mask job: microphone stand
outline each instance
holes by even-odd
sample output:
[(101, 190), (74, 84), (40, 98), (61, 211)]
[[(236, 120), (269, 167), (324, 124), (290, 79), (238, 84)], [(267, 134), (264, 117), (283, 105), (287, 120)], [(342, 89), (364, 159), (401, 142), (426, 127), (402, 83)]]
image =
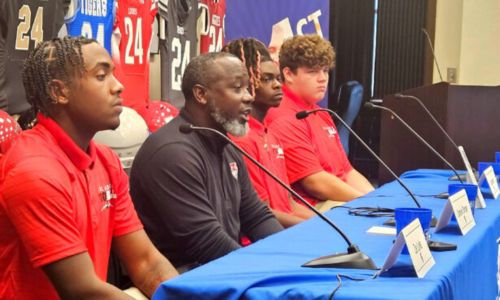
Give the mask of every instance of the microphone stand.
[(438, 71), (439, 76), (441, 81), (443, 82), (444, 81), (438, 64), (434, 50), (432, 44), (432, 42), (428, 33), (426, 29), (425, 28), (421, 28), (422, 31), (425, 35), (427, 39), (428, 43), (429, 46), (434, 60), (434, 62)]
[[(325, 111), (336, 117), (349, 131), (373, 156), (378, 161), (382, 164), (397, 181), (409, 194), (412, 198), (419, 209), (421, 206), (419, 202), (415, 196), (403, 182), (399, 178), (367, 144), (355, 133), (335, 111), (329, 109), (321, 108), (309, 111), (302, 111), (296, 114), (296, 119), (302, 119), (306, 117), (310, 114), (319, 111)], [(456, 245), (447, 243), (433, 241), (429, 240), (428, 242), (429, 248), (433, 251), (445, 251), (456, 250)], [(392, 220), (385, 221), (383, 225), (388, 225), (395, 226), (395, 222), (393, 218)], [(435, 227), (437, 223), (437, 220), (433, 214), (431, 222), (431, 227)]]
[(179, 127), (180, 132), (187, 134), (188, 133), (199, 130), (212, 132), (221, 137), (231, 144), (236, 150), (246, 157), (271, 177), (296, 198), (310, 209), (319, 217), (333, 228), (337, 232), (338, 232), (348, 245), (347, 253), (340, 253), (321, 257), (308, 262), (301, 266), (305, 267), (311, 267), (322, 268), (327, 267), (336, 268), (359, 269), (369, 269), (373, 270), (378, 269), (371, 258), (359, 250), (358, 246), (352, 243), (345, 233), (334, 223), (303, 198), (295, 191), (276, 176), (255, 159), (247, 153), (224, 134), (212, 128), (194, 126), (190, 124), (184, 124)]
[[(421, 204), (416, 198), (416, 197), (410, 190), (385, 162), (366, 144), (360, 136), (355, 133), (335, 111), (329, 109), (323, 108), (313, 109), (315, 110), (306, 111), (302, 111), (296, 114), (296, 119), (301, 119), (306, 117), (310, 114), (319, 111), (326, 111), (332, 115), (348, 129), (348, 130), (369, 152), (395, 179), (407, 192), (410, 196), (418, 208), (421, 208)], [(395, 226), (395, 222), (394, 217), (384, 222), (384, 225)], [(432, 216), (431, 227), (435, 227), (437, 223), (437, 220), (435, 216)]]
[(342, 123), (348, 130), (366, 149), (395, 179), (408, 193), (414, 202), (419, 209), (421, 205), (414, 195), (409, 189), (392, 170), (363, 140), (363, 139), (352, 130), (348, 125), (335, 111), (323, 108), (318, 108), (320, 109), (316, 109), (308, 111), (304, 111), (297, 113), (296, 118), (301, 119), (306, 117), (310, 114), (319, 111), (325, 111), (331, 114), (336, 117), (338, 121)]
[[(441, 131), (452, 145), (456, 148), (460, 155), (460, 153), (459, 147), (456, 143), (442, 126), (435, 117), (418, 97), (411, 95), (406, 95), (399, 93), (394, 95), (396, 96), (394, 97), (401, 99), (411, 99), (417, 102), (424, 110), (431, 119)], [(465, 174), (461, 174), (461, 175), (457, 177), (456, 175), (451, 177), (450, 176), (450, 180), (459, 180), (462, 182), (464, 178), (465, 180), (466, 175)], [(464, 160), (464, 164), (467, 169), (467, 167), (465, 164), (465, 162)]]
[(450, 162), (449, 162), (433, 147), (420, 135), (407, 123), (395, 112), (391, 109), (384, 106), (377, 105), (373, 103), (369, 102), (365, 103), (366, 108), (375, 108), (390, 112), (393, 116), (397, 119), (414, 135), (430, 150), (437, 156), (453, 171), (460, 181), (462, 184), (463, 182), (461, 178), (457, 171)]

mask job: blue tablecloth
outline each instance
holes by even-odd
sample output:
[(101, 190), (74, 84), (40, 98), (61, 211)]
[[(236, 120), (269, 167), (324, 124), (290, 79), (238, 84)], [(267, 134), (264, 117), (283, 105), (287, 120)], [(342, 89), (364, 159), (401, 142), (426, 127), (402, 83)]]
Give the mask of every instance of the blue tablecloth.
[[(458, 244), (458, 250), (446, 252), (433, 252), (436, 264), (423, 279), (412, 277), (379, 277), (371, 280), (374, 270), (316, 269), (300, 267), (306, 262), (317, 257), (345, 251), (347, 246), (340, 236), (317, 217), (241, 249), (162, 284), (152, 299), (327, 299), (337, 284), (336, 274), (342, 274), (368, 279), (361, 282), (343, 279), (341, 288), (334, 294), (336, 299), (495, 299), (497, 292), (497, 239), (500, 235), (500, 201), (486, 199), (488, 208), (475, 210), (476, 226), (465, 236), (461, 236), (456, 225), (451, 225), (442, 232), (431, 234), (433, 240)], [(349, 235), (352, 241), (380, 267), (385, 260), (395, 237), (366, 234), (366, 230), (375, 225), (380, 225), (388, 218), (373, 218), (350, 216), (345, 208), (337, 208), (326, 214)], [(449, 171), (433, 170), (418, 170), (405, 173), (400, 177), (418, 197), (423, 206), (431, 208), (436, 216), (440, 215), (446, 200), (431, 197), (447, 190)], [(397, 207), (413, 207), (413, 201), (396, 182), (391, 182), (369, 194), (347, 204), (352, 207), (364, 206)], [(399, 261), (408, 261), (408, 256), (401, 255)]]

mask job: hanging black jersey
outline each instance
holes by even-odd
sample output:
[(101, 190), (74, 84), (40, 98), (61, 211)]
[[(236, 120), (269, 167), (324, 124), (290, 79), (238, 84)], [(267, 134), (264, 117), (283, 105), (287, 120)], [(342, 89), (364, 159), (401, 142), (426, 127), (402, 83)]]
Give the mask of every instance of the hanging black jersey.
[(8, 104), (7, 110), (9, 114), (16, 114), (27, 110), (30, 106), (26, 100), (21, 74), (23, 67), (24, 60), (27, 56), (29, 51), (33, 49), (39, 43), (56, 37), (64, 22), (64, 16), (69, 4), (69, 0), (2, 0), (0, 3), (0, 24), (2, 24), (0, 32), (2, 35), (1, 39), (6, 42), (0, 42), (0, 47), (4, 46), (0, 53), (0, 58), (3, 57), (4, 67), (0, 66), (0, 76), (4, 76), (0, 81), (0, 95), (4, 94), (7, 100)]
[(159, 28), (161, 67), (161, 96), (162, 100), (168, 101), (177, 108), (183, 107), (185, 102), (181, 89), (182, 76), (185, 68), (190, 61), (196, 54), (197, 45), (196, 24), (198, 13), (198, 0), (160, 0), (159, 4), (160, 24)]

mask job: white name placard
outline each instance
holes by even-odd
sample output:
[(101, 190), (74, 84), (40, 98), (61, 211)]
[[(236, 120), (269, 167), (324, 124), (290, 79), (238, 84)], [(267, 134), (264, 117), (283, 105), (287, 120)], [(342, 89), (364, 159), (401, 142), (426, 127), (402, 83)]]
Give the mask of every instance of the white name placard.
[(448, 225), (450, 221), (452, 214), (454, 214), (456, 218), (458, 224), (462, 235), (466, 234), (475, 226), (475, 222), (467, 196), (465, 189), (463, 189), (452, 195), (450, 195), (443, 211), (439, 219), (435, 229), (436, 232), (442, 229)]
[(392, 247), (386, 260), (380, 271), (381, 273), (387, 271), (394, 265), (405, 244), (407, 246), (413, 266), (418, 278), (423, 278), (435, 263), (435, 261), (426, 242), (425, 236), (420, 223), (418, 219), (415, 219), (401, 231)]
[(491, 192), (494, 199), (497, 199), (500, 194), (500, 192), (496, 175), (492, 166), (490, 166), (484, 170), (482, 175), (480, 176), (479, 183), (480, 185), (485, 179)]
[[(473, 171), (470, 163), (467, 157), (464, 149), (462, 146), (458, 146), (458, 149), (467, 171), (467, 182), (470, 183), (478, 185), (478, 183)], [(486, 204), (483, 196), (478, 186), (478, 192), (475, 203), (475, 208), (486, 208)]]

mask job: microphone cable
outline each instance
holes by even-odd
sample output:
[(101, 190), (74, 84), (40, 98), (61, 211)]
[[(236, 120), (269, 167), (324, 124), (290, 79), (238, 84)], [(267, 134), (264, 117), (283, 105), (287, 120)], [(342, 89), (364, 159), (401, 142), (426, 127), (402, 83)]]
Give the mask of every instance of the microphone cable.
[(394, 209), (378, 207), (353, 207), (355, 208), (350, 208), (348, 212), (349, 214), (350, 215), (368, 217), (394, 217)]
[(352, 277), (348, 275), (342, 274), (336, 274), (336, 277), (338, 281), (338, 283), (337, 285), (331, 293), (328, 299), (329, 300), (333, 300), (334, 298), (335, 293), (339, 290), (342, 285), (342, 278), (343, 278), (355, 281), (363, 281), (371, 278), (358, 278)]
[(394, 209), (381, 207), (357, 207), (339, 206), (335, 206), (330, 209), (331, 210), (339, 208), (344, 208), (348, 210), (348, 215), (367, 217), (394, 217)]

